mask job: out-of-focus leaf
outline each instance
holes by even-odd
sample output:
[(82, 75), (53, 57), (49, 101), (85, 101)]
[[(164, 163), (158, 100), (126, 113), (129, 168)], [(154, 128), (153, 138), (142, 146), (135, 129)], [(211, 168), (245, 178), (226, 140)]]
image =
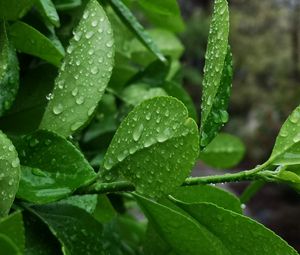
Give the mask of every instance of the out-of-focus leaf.
[(0, 117), (10, 108), (14, 101), (19, 87), (19, 65), (15, 50), (13, 46), (8, 39), (5, 22), (0, 22)]
[(229, 134), (224, 133), (220, 133), (219, 135), (215, 137), (213, 141), (203, 150), (200, 152), (199, 157), (205, 163), (210, 166), (222, 169), (225, 168), (229, 168), (233, 167), (239, 163), (243, 157), (245, 152), (245, 147), (241, 140), (237, 137)]
[(120, 125), (108, 149), (104, 159), (104, 169), (102, 175), (106, 181), (110, 181), (122, 174), (135, 184), (137, 191), (152, 196), (159, 196), (163, 194), (167, 194), (182, 183), (189, 174), (194, 164), (199, 151), (197, 143), (198, 139), (197, 125), (188, 115), (187, 109), (181, 102), (174, 98), (170, 97), (156, 97), (145, 101), (133, 109)]
[(9, 27), (9, 31), (11, 38), (16, 49), (20, 51), (40, 58), (56, 66), (58, 66), (63, 57), (61, 50), (57, 48), (55, 44), (54, 44), (45, 36), (37, 30), (29, 25), (23, 22), (18, 21)]
[(72, 9), (77, 7), (81, 6), (82, 2), (81, 0), (53, 0), (53, 4), (54, 3), (57, 10), (62, 10), (60, 11)]
[(1, 192), (0, 201), (0, 217), (7, 215), (13, 202), (19, 186), (20, 172), (20, 167), (18, 155), (15, 148), (12, 143), (7, 137), (7, 136), (0, 131), (0, 188)]
[(36, 0), (36, 5), (38, 10), (41, 14), (44, 19), (48, 22), (52, 24), (57, 27), (59, 27), (60, 26), (60, 22), (59, 17), (57, 13), (56, 9), (52, 1), (50, 0)]
[(91, 0), (88, 4), (85, 10), (82, 18), (78, 26), (75, 30), (73, 39), (71, 39), (70, 44), (67, 50), (67, 54), (61, 67), (55, 85), (53, 92), (53, 99), (49, 102), (40, 126), (41, 129), (45, 129), (67, 136), (73, 133), (82, 127), (90, 119), (102, 97), (111, 75), (113, 67), (114, 47), (114, 41), (110, 24), (104, 11), (96, 0)]
[(6, 254), (13, 255), (21, 255), (17, 247), (11, 239), (5, 235), (1, 234), (0, 235), (0, 245), (1, 249), (0, 251), (0, 255), (8, 255)]
[(22, 18), (32, 6), (35, 0), (1, 0), (0, 3), (0, 18), (4, 18), (6, 20), (14, 20)]

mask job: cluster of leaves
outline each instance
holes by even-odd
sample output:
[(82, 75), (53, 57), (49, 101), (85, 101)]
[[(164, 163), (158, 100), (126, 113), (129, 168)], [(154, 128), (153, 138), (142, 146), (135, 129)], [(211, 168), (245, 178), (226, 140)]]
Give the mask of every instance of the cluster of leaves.
[[(188, 177), (195, 163), (199, 159), (216, 168), (228, 168), (237, 164), (243, 156), (244, 146), (238, 138), (228, 134), (217, 134), (228, 119), (227, 109), (231, 87), (232, 73), (232, 57), (228, 43), (229, 25), (229, 12), (226, 0), (216, 0), (209, 34), (204, 75), (200, 133), (195, 107), (189, 95), (182, 86), (179, 59), (184, 49), (176, 35), (184, 26), (176, 0), (161, 1), (155, 0), (126, 1), (116, 0), (99, 1), (61, 0), (12, 0), (0, 2), (1, 27), (0, 32), (0, 180), (0, 254), (215, 254), (298, 254), (294, 249), (268, 229), (242, 214), (241, 203), (234, 195), (210, 185), (184, 186), (193, 183), (193, 179)], [(300, 108), (297, 108), (282, 127), (270, 159), (261, 166), (243, 173), (238, 177), (260, 178), (264, 180), (285, 182), (299, 190), (299, 146)], [(146, 30), (130, 10), (136, 8), (155, 29)], [(141, 213), (139, 208), (148, 220), (139, 219)]]

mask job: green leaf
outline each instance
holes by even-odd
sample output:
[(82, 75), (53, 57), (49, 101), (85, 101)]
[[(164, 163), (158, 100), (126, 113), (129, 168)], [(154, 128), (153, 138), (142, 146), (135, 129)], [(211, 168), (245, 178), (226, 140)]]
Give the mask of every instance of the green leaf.
[(97, 204), (98, 201), (97, 196), (96, 194), (87, 194), (85, 195), (77, 195), (71, 196), (62, 200), (58, 201), (57, 204), (67, 204), (78, 207), (82, 209), (91, 214), (95, 211)]
[(272, 163), (276, 165), (295, 165), (300, 164), (300, 109), (299, 105), (291, 114), (284, 123), (278, 135), (271, 155), (268, 162)]
[(29, 255), (62, 255), (61, 246), (56, 238), (50, 231), (47, 225), (34, 215), (24, 210), (23, 214), (25, 229), (25, 250), (24, 254)]
[(17, 191), (19, 186), (20, 172), (20, 168), (19, 159), (15, 148), (11, 142), (7, 137), (7, 136), (0, 131), (0, 188), (1, 192), (0, 205), (0, 217), (4, 216), (8, 213), (13, 202)]
[[(8, 238), (12, 240), (14, 245), (16, 246), (18, 251), (22, 254), (24, 249), (25, 243), (24, 229), (22, 216), (21, 212), (14, 212), (16, 213), (10, 214), (10, 215), (0, 219), (0, 234), (7, 236)], [(2, 245), (1, 247), (0, 245), (1, 249), (2, 251)]]
[(60, 25), (60, 22), (59, 17), (56, 10), (54, 5), (52, 1), (50, 0), (36, 0), (36, 5), (38, 10), (41, 14), (44, 19), (51, 24), (57, 27), (61, 26)]
[(14, 20), (22, 18), (32, 6), (35, 0), (11, 0), (9, 1), (5, 0), (1, 0), (0, 3), (0, 17), (5, 19), (6, 20)]
[(210, 203), (204, 203), (188, 204), (176, 201), (176, 205), (186, 212), (182, 215), (180, 212), (145, 198), (136, 195), (139, 204), (149, 220), (163, 239), (169, 244), (176, 254), (195, 255), (200, 253), (206, 255), (216, 254), (217, 255), (238, 255), (242, 254), (249, 255), (258, 255), (262, 254), (267, 255), (273, 255), (290, 254), (297, 255), (297, 252), (284, 241), (262, 225), (250, 219), (237, 213), (222, 208)]
[(64, 204), (66, 205), (58, 204), (50, 204), (48, 205), (31, 207), (30, 211), (39, 217), (44, 222), (48, 225), (51, 231), (58, 239), (62, 245), (66, 254), (74, 255), (77, 254), (102, 254), (103, 248), (103, 242), (101, 238), (102, 225), (97, 221), (87, 212), (75, 206)]
[(110, 3), (115, 12), (117, 13), (122, 20), (128, 27), (137, 37), (143, 45), (159, 59), (163, 62), (167, 61), (163, 54), (162, 53), (159, 48), (152, 39), (151, 37), (138, 21), (128, 8), (122, 1), (123, 0), (109, 0)]
[(11, 239), (6, 236), (2, 234), (0, 234), (0, 245), (1, 249), (0, 251), (0, 255), (8, 255), (6, 254), (13, 255), (21, 255), (21, 254), (18, 249), (16, 245), (15, 245)]
[(20, 138), (14, 138), (14, 143), (20, 154), (20, 158), (22, 166), (22, 171), (20, 185), (17, 196), (20, 198), (37, 203), (44, 203), (57, 200), (71, 194), (75, 189), (88, 183), (95, 177), (94, 171), (77, 148), (63, 137), (47, 131), (38, 131), (34, 133)]
[(292, 254), (297, 255), (298, 253), (282, 239), (273, 232), (262, 225), (249, 218), (209, 203), (189, 204), (179, 203), (175, 203), (192, 216), (192, 218), (202, 225), (206, 227), (214, 236), (215, 241), (220, 241), (224, 249), (215, 254), (257, 255), (271, 255)]
[(219, 135), (215, 137), (212, 141), (205, 149), (200, 152), (199, 157), (206, 164), (213, 167), (223, 169), (229, 168), (233, 167), (239, 163), (243, 157), (245, 153), (245, 147), (241, 140), (237, 137), (229, 134), (224, 133), (220, 133)]
[(82, 1), (80, 0), (53, 0), (54, 3), (57, 10), (61, 10), (62, 11), (72, 9), (78, 7), (82, 5)]
[(53, 94), (53, 99), (49, 102), (40, 126), (41, 129), (45, 129), (67, 136), (73, 133), (83, 126), (91, 117), (98, 103), (101, 99), (110, 78), (113, 67), (114, 47), (114, 41), (110, 24), (104, 11), (96, 0), (91, 0), (87, 6), (82, 18), (78, 26), (75, 30), (73, 39), (71, 39), (70, 44), (67, 50), (67, 54), (61, 67), (55, 83)]
[(175, 190), (171, 195), (175, 199), (183, 202), (188, 204), (195, 203), (207, 202), (215, 204), (222, 208), (230, 210), (240, 214), (242, 214), (241, 205), (240, 200), (236, 196), (229, 192), (220, 188), (207, 185), (200, 185), (198, 186), (190, 186), (180, 187)]
[(227, 0), (215, 0), (214, 11), (210, 27), (208, 41), (204, 71), (203, 88), (201, 110), (202, 108), (201, 116), (200, 139), (201, 147), (205, 147), (216, 135), (218, 131), (228, 120), (228, 114), (226, 111), (230, 93), (232, 78), (232, 58), (229, 46), (228, 45), (229, 23), (229, 14)]
[(142, 83), (135, 83), (125, 88), (122, 92), (121, 97), (127, 104), (135, 106), (148, 99), (159, 96), (167, 96), (167, 93), (161, 88), (151, 88), (150, 85)]
[(11, 107), (15, 99), (19, 86), (19, 65), (16, 53), (14, 48), (8, 39), (7, 34), (5, 22), (0, 22), (0, 116)]
[(40, 58), (56, 66), (60, 65), (60, 62), (63, 57), (62, 51), (45, 36), (37, 30), (29, 25), (23, 22), (18, 21), (10, 26), (9, 31), (11, 38), (16, 49), (20, 51)]
[(152, 196), (159, 196), (163, 194), (167, 194), (182, 183), (189, 174), (193, 166), (198, 155), (198, 145), (197, 124), (190, 118), (188, 118), (188, 112), (184, 105), (176, 99), (171, 97), (156, 97), (145, 101), (133, 109), (120, 125), (108, 149), (104, 159), (104, 169), (102, 174), (105, 181), (110, 181), (115, 178), (121, 173), (136, 186), (136, 191)]

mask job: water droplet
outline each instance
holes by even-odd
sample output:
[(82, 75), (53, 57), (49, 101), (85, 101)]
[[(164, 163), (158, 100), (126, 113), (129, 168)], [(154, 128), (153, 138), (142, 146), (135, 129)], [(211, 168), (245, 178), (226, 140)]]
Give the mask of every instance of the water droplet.
[(89, 16), (89, 12), (90, 11), (86, 10), (83, 15), (83, 19), (87, 19)]
[(13, 166), (14, 168), (19, 166), (20, 161), (19, 160), (17, 157), (15, 160), (13, 160), (11, 164), (12, 164), (12, 168)]
[(78, 88), (74, 88), (72, 91), (72, 95), (75, 96), (78, 94)]
[(111, 47), (113, 46), (113, 41), (110, 41), (106, 43), (106, 46), (110, 48)]
[(76, 98), (76, 104), (80, 105), (84, 103), (84, 99), (85, 100), (83, 96), (79, 96), (81, 97)]
[(76, 32), (74, 34), (74, 40), (78, 42), (81, 38), (82, 36), (82, 32), (80, 31)]
[(53, 99), (54, 97), (52, 93), (50, 93), (46, 95), (46, 99), (49, 101)]
[(63, 105), (59, 103), (60, 104), (55, 105), (53, 108), (53, 113), (56, 115), (58, 115), (62, 113), (63, 111)]
[(71, 127), (71, 131), (75, 131), (84, 124), (81, 122), (75, 122)]
[(93, 20), (95, 21), (92, 21), (91, 25), (93, 26), (91, 27), (96, 27), (98, 25), (98, 21), (97, 20)]
[(134, 141), (138, 141), (140, 138), (144, 129), (144, 128), (143, 124), (141, 124), (137, 126), (136, 127), (133, 132), (133, 139)]
[(91, 73), (93, 74), (97, 74), (98, 72), (98, 67), (97, 66), (93, 66), (91, 69)]

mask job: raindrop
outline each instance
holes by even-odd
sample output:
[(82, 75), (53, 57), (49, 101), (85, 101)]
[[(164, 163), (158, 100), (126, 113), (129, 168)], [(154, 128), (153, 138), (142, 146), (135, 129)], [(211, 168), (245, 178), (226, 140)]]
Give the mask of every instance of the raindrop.
[(144, 129), (144, 128), (143, 124), (138, 125), (134, 130), (133, 133), (133, 139), (134, 141), (138, 141), (140, 138)]
[(63, 105), (62, 104), (58, 104), (53, 107), (53, 113), (56, 115), (60, 115), (58, 114), (62, 113), (63, 109)]

